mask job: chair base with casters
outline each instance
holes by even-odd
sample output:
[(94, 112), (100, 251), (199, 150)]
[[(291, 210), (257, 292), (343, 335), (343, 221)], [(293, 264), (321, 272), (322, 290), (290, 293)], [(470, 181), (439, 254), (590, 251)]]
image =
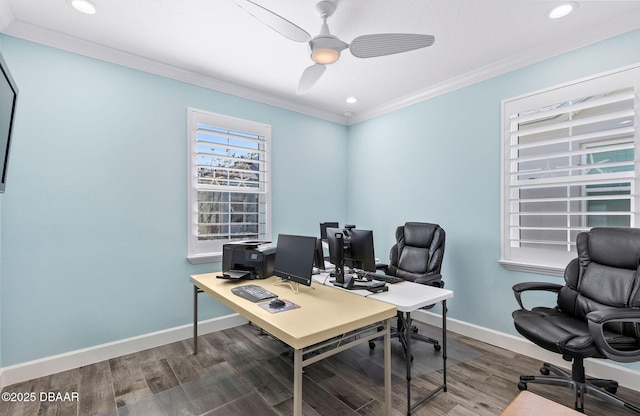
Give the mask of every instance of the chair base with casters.
[[(407, 320), (406, 314), (399, 312), (397, 314), (397, 326), (391, 328), (391, 338), (399, 338), (406, 356), (407, 349), (407, 341), (405, 337), (399, 335), (404, 332)], [(441, 346), (438, 340), (418, 333), (418, 327), (412, 324), (409, 333), (409, 338), (428, 343), (433, 344), (435, 351), (441, 351)], [(440, 280), (441, 281), (432, 282), (430, 285), (435, 287), (444, 288), (444, 282)], [(369, 341), (369, 349), (375, 349), (375, 341), (382, 340), (382, 338)], [(429, 305), (420, 309), (424, 310), (428, 310), (434, 307), (436, 305)], [(413, 357), (411, 357), (412, 361)]]
[[(406, 359), (407, 345), (407, 340), (405, 336), (401, 336), (406, 325), (406, 318), (403, 312), (398, 312), (397, 319), (397, 326), (391, 328), (391, 338), (399, 338), (404, 350)], [(409, 333), (409, 338), (433, 344), (434, 350), (439, 351), (441, 350), (441, 346), (438, 340), (426, 336), (418, 333), (418, 328), (412, 324)], [(373, 350), (376, 346), (375, 341), (382, 340), (382, 338), (376, 338), (375, 340), (369, 341), (369, 348)], [(413, 355), (411, 358), (413, 362)]]
[(625, 408), (640, 415), (640, 408), (633, 404), (625, 401), (615, 395), (617, 391), (618, 385), (617, 381), (611, 380), (585, 377), (585, 371), (582, 358), (574, 358), (571, 372), (565, 370), (552, 364), (544, 363), (540, 370), (541, 376), (520, 376), (520, 381), (517, 388), (522, 391), (528, 389), (528, 383), (559, 386), (572, 388), (574, 395), (574, 409), (580, 412), (584, 413), (584, 401), (585, 395), (595, 396), (603, 401), (616, 406)]
[[(441, 346), (438, 340), (426, 336), (418, 333), (418, 329), (415, 325), (411, 325), (409, 333), (409, 338), (433, 344), (435, 351), (441, 351)], [(404, 314), (399, 314), (398, 321), (398, 327), (397, 332), (402, 332), (402, 330), (406, 324), (406, 320)]]

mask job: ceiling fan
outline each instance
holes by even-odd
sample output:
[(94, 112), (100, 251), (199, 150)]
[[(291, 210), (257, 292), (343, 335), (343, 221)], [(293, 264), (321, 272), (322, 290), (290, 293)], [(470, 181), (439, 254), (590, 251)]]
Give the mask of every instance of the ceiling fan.
[(288, 20), (250, 0), (231, 0), (236, 4), (260, 21), (277, 32), (291, 40), (299, 42), (308, 42), (311, 50), (311, 58), (315, 63), (305, 69), (298, 84), (297, 95), (305, 94), (321, 77), (326, 70), (326, 66), (337, 61), (342, 50), (349, 49), (351, 54), (359, 58), (369, 58), (405, 52), (430, 46), (434, 43), (435, 37), (431, 35), (399, 33), (372, 34), (356, 37), (350, 45), (331, 34), (326, 20), (332, 16), (336, 9), (336, 0), (321, 0), (315, 6), (323, 21), (320, 32), (317, 36), (313, 37), (303, 29)]

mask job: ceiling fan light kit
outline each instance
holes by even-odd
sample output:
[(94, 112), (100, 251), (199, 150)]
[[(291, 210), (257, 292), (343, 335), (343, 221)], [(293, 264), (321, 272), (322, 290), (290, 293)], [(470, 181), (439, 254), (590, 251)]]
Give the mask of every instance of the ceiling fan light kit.
[(311, 57), (313, 61), (319, 64), (330, 64), (334, 63), (339, 59), (340, 53), (334, 49), (328, 48), (317, 48), (312, 52)]
[[(340, 56), (340, 52), (348, 47), (348, 45), (332, 35), (327, 31), (326, 33), (322, 33), (309, 41), (309, 44), (312, 52), (311, 57), (313, 61), (319, 64), (331, 64), (337, 61)], [(323, 24), (323, 29), (327, 25)]]
[(321, 0), (315, 6), (323, 21), (319, 35), (312, 38), (306, 31), (283, 17), (278, 15), (250, 0), (231, 0), (261, 22), (287, 38), (299, 42), (308, 42), (311, 52), (311, 58), (314, 64), (304, 70), (298, 85), (297, 95), (305, 93), (316, 84), (326, 69), (326, 65), (335, 63), (339, 58), (342, 50), (349, 49), (353, 56), (360, 58), (366, 58), (382, 56), (405, 52), (430, 46), (435, 42), (434, 36), (419, 34), (393, 33), (367, 35), (356, 37), (350, 45), (330, 33), (327, 20), (336, 10), (336, 4), (334, 0)]

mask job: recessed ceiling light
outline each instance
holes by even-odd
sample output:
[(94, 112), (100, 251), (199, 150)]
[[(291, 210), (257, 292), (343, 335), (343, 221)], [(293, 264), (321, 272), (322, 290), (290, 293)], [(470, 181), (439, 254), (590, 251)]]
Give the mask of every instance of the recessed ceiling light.
[(72, 7), (81, 12), (87, 14), (94, 14), (96, 13), (96, 9), (95, 5), (88, 0), (67, 0), (67, 1)]
[(566, 3), (559, 5), (555, 7), (550, 11), (548, 16), (553, 19), (555, 19), (563, 17), (569, 14), (576, 8), (577, 8), (577, 4), (573, 2), (569, 2), (571, 3)]
[(348, 97), (346, 100), (347, 103), (352, 104), (356, 103), (359, 100), (355, 97)]

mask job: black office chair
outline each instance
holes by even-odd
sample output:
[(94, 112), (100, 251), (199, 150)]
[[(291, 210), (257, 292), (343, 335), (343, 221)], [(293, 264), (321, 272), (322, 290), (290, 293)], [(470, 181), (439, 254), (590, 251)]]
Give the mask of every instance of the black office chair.
[[(396, 228), (396, 243), (391, 249), (389, 258), (390, 264), (379, 264), (375, 267), (386, 274), (417, 283), (443, 288), (444, 284), (442, 280), (441, 269), (445, 245), (445, 231), (437, 224), (414, 222), (408, 222)], [(438, 340), (419, 334), (416, 327), (412, 326), (410, 332), (411, 338), (433, 344), (436, 351), (440, 351), (441, 347)], [(398, 311), (397, 324), (397, 329), (392, 329), (392, 337), (398, 337), (398, 332), (402, 332), (405, 324), (405, 319), (402, 313)], [(400, 338), (406, 351), (405, 340)], [(430, 305), (423, 309), (428, 309), (434, 306)], [(370, 347), (374, 348), (375, 344), (370, 343)]]
[[(588, 232), (580, 233), (576, 239), (578, 257), (570, 262), (565, 271), (565, 284), (527, 282), (514, 285), (513, 290), (520, 309), (513, 312), (514, 324), (519, 333), (542, 348), (562, 355), (563, 359), (572, 362), (572, 371), (569, 372), (545, 362), (540, 370), (543, 376), (520, 376), (519, 390), (526, 390), (529, 383), (537, 383), (573, 387), (575, 409), (582, 412), (584, 408), (584, 394), (591, 394), (609, 403), (640, 414), (640, 408), (615, 396), (619, 384), (612, 380), (586, 379), (583, 362), (585, 358), (602, 358), (622, 362), (640, 361), (640, 229), (626, 228), (595, 228)], [(554, 308), (538, 307), (528, 310), (522, 304), (521, 293), (532, 290), (548, 291), (557, 293), (557, 304)]]

